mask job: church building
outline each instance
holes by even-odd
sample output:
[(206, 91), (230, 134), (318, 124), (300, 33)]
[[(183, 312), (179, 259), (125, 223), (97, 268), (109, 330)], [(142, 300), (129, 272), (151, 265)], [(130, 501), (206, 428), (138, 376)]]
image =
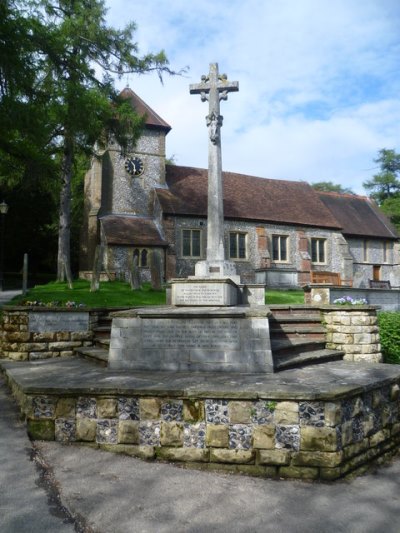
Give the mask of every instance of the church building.
[[(399, 237), (394, 227), (371, 199), (356, 195), (318, 192), (305, 182), (278, 180), (223, 172), (226, 259), (234, 261), (244, 282), (255, 282), (277, 287), (300, 287), (314, 282), (357, 287), (369, 287), (372, 281), (385, 281), (393, 288), (400, 288)], [(207, 233), (207, 170), (166, 164), (166, 137), (171, 127), (130, 89), (125, 88), (122, 97), (129, 99), (138, 113), (146, 116), (146, 124), (141, 137), (131, 153), (123, 157), (118, 145), (112, 143), (92, 160), (92, 165), (85, 178), (85, 207), (81, 241), (80, 276), (90, 278), (94, 265), (96, 248), (101, 245), (103, 251), (103, 272), (111, 279), (127, 279), (135, 256), (143, 280), (149, 279), (151, 258), (159, 256), (164, 280), (193, 275), (195, 262), (205, 258)]]

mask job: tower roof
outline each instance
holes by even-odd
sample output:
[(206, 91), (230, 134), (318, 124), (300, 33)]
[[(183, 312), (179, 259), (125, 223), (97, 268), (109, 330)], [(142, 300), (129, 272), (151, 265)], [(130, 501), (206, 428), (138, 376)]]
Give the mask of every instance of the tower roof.
[(151, 108), (133, 91), (127, 86), (120, 94), (121, 98), (130, 100), (132, 106), (138, 114), (142, 116), (145, 115), (146, 117), (146, 126), (152, 128), (161, 128), (167, 133), (171, 130), (171, 126), (166, 122)]

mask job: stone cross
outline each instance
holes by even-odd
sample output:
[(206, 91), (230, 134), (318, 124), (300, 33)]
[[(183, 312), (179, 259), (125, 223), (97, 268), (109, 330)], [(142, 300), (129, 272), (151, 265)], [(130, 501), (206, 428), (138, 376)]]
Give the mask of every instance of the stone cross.
[[(207, 262), (214, 264), (213, 269), (217, 270), (216, 264), (225, 260), (224, 245), (224, 225), (223, 202), (222, 173), (221, 142), (220, 129), (222, 125), (223, 118), (220, 114), (220, 100), (226, 100), (229, 92), (239, 91), (239, 82), (229, 82), (226, 75), (219, 75), (217, 63), (211, 63), (209, 74), (201, 77), (201, 83), (190, 85), (190, 94), (200, 94), (203, 102), (209, 100), (209, 113), (206, 118), (209, 135), (208, 184)], [(224, 274), (221, 269), (220, 274)]]

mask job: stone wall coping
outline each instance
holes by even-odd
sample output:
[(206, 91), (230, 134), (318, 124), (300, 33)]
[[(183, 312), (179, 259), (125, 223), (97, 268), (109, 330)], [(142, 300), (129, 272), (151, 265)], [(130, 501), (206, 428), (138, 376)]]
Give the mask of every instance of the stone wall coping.
[(319, 309), (324, 312), (350, 312), (371, 311), (375, 311), (381, 309), (381, 307), (377, 305), (340, 305), (330, 304), (332, 305), (320, 306), (316, 306), (316, 309)]
[(144, 371), (131, 373), (114, 371), (101, 367), (94, 368), (92, 363), (79, 359), (62, 359), (58, 358), (29, 362), (20, 362), (0, 361), (0, 368), (7, 375), (11, 382), (17, 383), (20, 390), (26, 394), (64, 395), (72, 397), (84, 394), (94, 396), (117, 396), (121, 395), (145, 397), (249, 400), (336, 401), (380, 388), (400, 383), (400, 369), (395, 365), (340, 361), (277, 373), (244, 374), (240, 373), (164, 372)]
[(202, 284), (229, 284), (236, 287), (237, 285), (232, 279), (228, 278), (200, 278), (193, 276), (187, 278), (176, 278), (168, 280), (168, 285), (177, 284), (191, 284), (195, 283)]
[(384, 292), (391, 293), (400, 293), (400, 289), (394, 288), (380, 288), (358, 287), (353, 287), (341, 285), (341, 286), (329, 284), (320, 284), (315, 283), (302, 286), (303, 290), (308, 291), (316, 288), (320, 289), (327, 288), (335, 290), (341, 290), (345, 291), (354, 292), (360, 291), (370, 293), (380, 293)]
[(92, 313), (99, 312), (122, 311), (122, 310), (131, 309), (131, 307), (122, 306), (120, 307), (91, 307), (87, 306), (83, 307), (75, 307), (71, 308), (65, 307), (29, 306), (7, 305), (3, 305), (2, 310), (8, 312), (37, 312), (41, 313), (48, 312), (57, 312), (55, 313), (63, 312), (70, 313), (87, 312)]
[(109, 315), (113, 318), (159, 318), (163, 319), (172, 318), (184, 318), (188, 317), (193, 318), (255, 318), (260, 317), (262, 318), (271, 316), (271, 311), (269, 307), (265, 306), (247, 306), (217, 307), (199, 307), (201, 306), (191, 307), (157, 306), (147, 307), (149, 308), (139, 308), (116, 312)]

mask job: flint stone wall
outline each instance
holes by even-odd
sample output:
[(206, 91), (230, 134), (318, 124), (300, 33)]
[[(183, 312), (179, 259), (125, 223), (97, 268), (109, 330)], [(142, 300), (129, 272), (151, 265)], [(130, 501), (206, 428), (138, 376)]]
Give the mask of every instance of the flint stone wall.
[(267, 477), (333, 480), (353, 472), (362, 473), (371, 462), (379, 462), (389, 458), (397, 451), (400, 442), (399, 397), (400, 386), (397, 378), (370, 390), (359, 391), (356, 395), (339, 396), (316, 401), (268, 399), (238, 399), (145, 397), (121, 395), (98, 396), (90, 395), (73, 396), (24, 395), (13, 382), (9, 383), (27, 419), (28, 430), (32, 438), (65, 442), (94, 442), (101, 448), (143, 458), (192, 463), (204, 469), (221, 469)]
[(13, 360), (34, 360), (58, 357), (73, 356), (75, 348), (93, 345), (93, 334), (92, 329), (97, 323), (101, 312), (95, 311), (86, 311), (62, 308), (51, 310), (47, 308), (25, 307), (10, 307), (3, 308), (3, 314), (1, 338), (1, 357)]

